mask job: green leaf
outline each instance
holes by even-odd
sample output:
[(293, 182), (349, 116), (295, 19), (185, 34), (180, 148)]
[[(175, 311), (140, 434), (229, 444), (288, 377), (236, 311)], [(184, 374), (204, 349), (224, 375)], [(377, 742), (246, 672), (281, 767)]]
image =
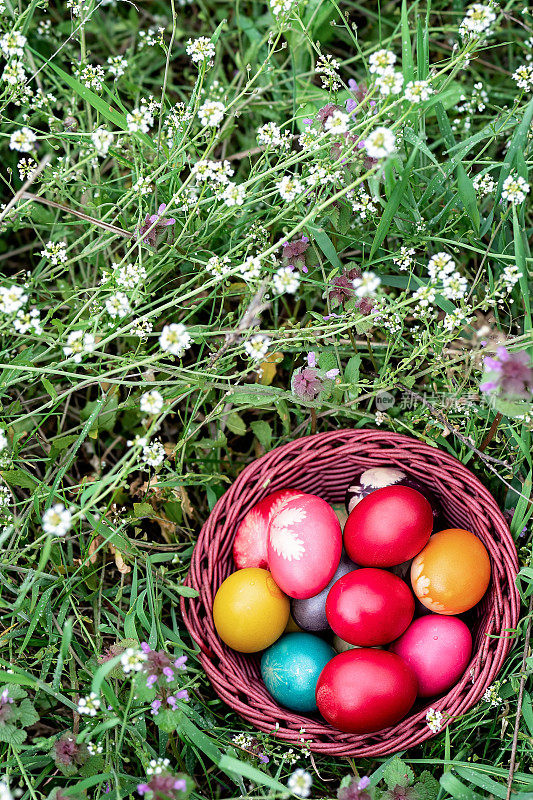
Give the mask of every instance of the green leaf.
[(409, 24), (407, 6), (406, 0), (402, 0), (401, 15), (402, 58), (402, 70), (405, 84), (412, 80), (413, 80), (414, 70), (414, 65), (412, 51), (412, 47)]
[(256, 784), (262, 786), (264, 786), (287, 795), (287, 787), (282, 784), (267, 774), (261, 771), (248, 763), (223, 754), (218, 764), (219, 768), (227, 772), (231, 772), (251, 780)]
[(309, 224), (308, 228), (314, 239), (330, 263), (334, 266), (342, 270), (342, 263), (332, 242), (327, 233), (323, 229)]
[(0, 471), (0, 474), (5, 481), (11, 486), (13, 486), (28, 489), (35, 491), (38, 485), (38, 481), (21, 469), (11, 469), (9, 470)]
[[(459, 196), (477, 234), (479, 234), (480, 228), (480, 218), (476, 194), (472, 180), (468, 177), (462, 163), (458, 163), (456, 169), (456, 173), (458, 192)], [(445, 110), (442, 103), (438, 102), (435, 106), (439, 125), (448, 149), (454, 147), (455, 143), (455, 139)]]
[(417, 781), (414, 785), (419, 795), (419, 800), (436, 800), (439, 793), (439, 783), (428, 770), (424, 770), (418, 777)]
[[(454, 766), (454, 770), (463, 778), (471, 783), (487, 792), (495, 797), (501, 798), (504, 800), (507, 796), (507, 788), (505, 785), (498, 783), (491, 778), (477, 770), (464, 767), (458, 767)], [(512, 796), (514, 797), (514, 792)]]
[(173, 587), (177, 594), (179, 594), (185, 597), (189, 597), (190, 598), (199, 596), (199, 592), (193, 588), (179, 584), (175, 584)]
[(397, 786), (405, 787), (411, 784), (414, 779), (414, 774), (411, 768), (400, 758), (397, 755), (387, 766), (383, 774), (383, 778), (389, 790), (393, 789)]
[(418, 146), (415, 145), (403, 170), (400, 178), (397, 182), (388, 200), (381, 218), (372, 243), (370, 254), (371, 259), (382, 243), (390, 228), (392, 221), (398, 210), (401, 200), (409, 185), (409, 176), (418, 152)]
[(26, 731), (22, 729), (17, 728), (13, 725), (3, 723), (5, 724), (0, 724), (0, 740), (9, 744), (14, 748), (19, 749), (27, 737)]
[(267, 421), (259, 420), (251, 423), (251, 428), (254, 434), (262, 446), (267, 450), (269, 450), (271, 446), (272, 436), (272, 430), (270, 425)]
[(229, 430), (236, 435), (241, 436), (245, 435), (247, 430), (246, 425), (243, 419), (235, 411), (227, 415), (226, 424)]
[(344, 380), (351, 385), (348, 391), (350, 398), (356, 398), (359, 392), (358, 384), (359, 380), (360, 367), (362, 360), (361, 355), (357, 354), (348, 359), (344, 372)]
[(445, 772), (440, 779), (441, 787), (457, 800), (480, 800), (481, 796), (466, 786), (460, 781), (450, 772)]

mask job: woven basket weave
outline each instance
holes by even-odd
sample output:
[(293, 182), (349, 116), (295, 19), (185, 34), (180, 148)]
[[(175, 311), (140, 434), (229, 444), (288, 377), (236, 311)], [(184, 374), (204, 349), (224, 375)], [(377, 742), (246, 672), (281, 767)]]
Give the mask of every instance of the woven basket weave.
[[(304, 739), (312, 751), (328, 755), (369, 757), (386, 755), (419, 744), (433, 735), (426, 724), (425, 715), (429, 706), (443, 713), (445, 725), (472, 707), (495, 679), (512, 644), (512, 632), (518, 620), (519, 599), (515, 581), (518, 568), (516, 550), (507, 525), (495, 501), (480, 481), (454, 457), (409, 437), (385, 431), (351, 429), (305, 437), (273, 450), (244, 469), (231, 487), (218, 502), (203, 527), (193, 554), (187, 585), (199, 590), (199, 598), (182, 599), (181, 611), (190, 634), (199, 647), (201, 663), (219, 697), (257, 728), (294, 744)], [(232, 556), (233, 537), (244, 515), (263, 497), (278, 489), (294, 488), (319, 495), (331, 503), (343, 501), (346, 488), (353, 478), (367, 469), (384, 463), (398, 467), (430, 488), (439, 499), (447, 525), (468, 529), (476, 533), (488, 549), (492, 568), (492, 577), (488, 592), (474, 611), (473, 623), (474, 645), (471, 661), (463, 677), (446, 695), (415, 706), (410, 715), (396, 725), (370, 735), (347, 734), (334, 729), (317, 715), (300, 715), (278, 705), (264, 687), (259, 670), (260, 655), (244, 655), (233, 651), (220, 640), (214, 628), (212, 614), (213, 599), (219, 586), (235, 568)]]

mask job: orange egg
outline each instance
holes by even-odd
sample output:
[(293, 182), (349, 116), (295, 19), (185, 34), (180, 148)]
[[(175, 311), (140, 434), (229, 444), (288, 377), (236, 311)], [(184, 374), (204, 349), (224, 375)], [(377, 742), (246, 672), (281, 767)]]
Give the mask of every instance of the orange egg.
[(450, 615), (463, 613), (478, 603), (486, 592), (490, 579), (491, 568), (487, 550), (479, 538), (469, 531), (458, 529), (448, 529), (432, 535), (426, 547), (413, 559), (411, 570), (411, 581), (414, 592), (423, 605), (435, 613)]
[(218, 634), (223, 641), (233, 649), (245, 653), (257, 652), (270, 646), (281, 636), (288, 622), (290, 609), (290, 600), (279, 588), (268, 571), (260, 568), (244, 568), (230, 575), (220, 586), (215, 597), (213, 607), (213, 619)]

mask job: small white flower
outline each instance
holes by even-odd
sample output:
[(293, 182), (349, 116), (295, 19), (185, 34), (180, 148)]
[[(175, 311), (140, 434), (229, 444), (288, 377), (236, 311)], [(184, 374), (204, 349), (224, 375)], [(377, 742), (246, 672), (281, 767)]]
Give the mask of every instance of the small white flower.
[(455, 271), (456, 267), (455, 261), (452, 258), (448, 253), (442, 251), (433, 255), (428, 262), (428, 272), (429, 276), (432, 281), (443, 280)]
[(517, 174), (511, 174), (503, 181), (502, 194), (502, 198), (512, 204), (517, 205), (524, 202), (530, 190), (530, 186), (525, 179)]
[(483, 697), (483, 701), (490, 703), (491, 707), (496, 707), (502, 703), (503, 701), (499, 694), (499, 684), (497, 683), (488, 687), (485, 691)]
[(161, 394), (156, 390), (152, 390), (143, 394), (140, 399), (140, 409), (142, 413), (157, 414), (162, 410), (164, 404), (164, 400)]
[(132, 133), (137, 132), (147, 133), (152, 125), (154, 120), (153, 115), (147, 106), (142, 105), (140, 108), (136, 108), (129, 112), (126, 116), (128, 131)]
[(57, 503), (52, 506), (43, 514), (42, 525), (44, 532), (51, 535), (61, 537), (66, 535), (70, 529), (72, 524), (72, 513), (61, 503)]
[(278, 148), (282, 150), (286, 150), (290, 149), (292, 137), (289, 131), (282, 132), (279, 126), (275, 123), (271, 121), (261, 126), (257, 131), (257, 141), (259, 145), (267, 147)]
[(276, 17), (288, 13), (292, 8), (294, 4), (295, 0), (270, 0), (270, 7), (272, 14)]
[(368, 193), (361, 189), (351, 201), (352, 208), (364, 221), (369, 217), (374, 217), (377, 213), (377, 208), (371, 197)]
[(496, 15), (490, 5), (484, 5), (479, 3), (475, 3), (469, 7), (464, 18), (459, 27), (459, 34), (464, 39), (478, 36), (484, 33), (488, 33), (492, 24), (496, 19)]
[(0, 429), (0, 451), (2, 451), (7, 448), (8, 444), (8, 440), (3, 429)]
[(284, 201), (291, 202), (303, 192), (304, 187), (300, 180), (294, 176), (286, 175), (277, 184), (278, 192)]
[(67, 338), (67, 344), (62, 348), (66, 357), (72, 356), (75, 363), (80, 363), (84, 354), (91, 353), (94, 349), (95, 343), (95, 339), (93, 335), (82, 330), (75, 330), (70, 333)]
[(385, 49), (381, 49), (370, 55), (369, 60), (369, 71), (372, 73), (380, 73), (384, 70), (394, 65), (396, 61), (396, 55), (391, 51)]
[(261, 264), (259, 256), (248, 256), (245, 261), (241, 268), (240, 273), (241, 277), (246, 281), (251, 280), (260, 276), (261, 270)]
[(108, 313), (113, 319), (125, 317), (131, 313), (131, 306), (128, 297), (122, 292), (117, 292), (106, 300), (105, 304)]
[(143, 446), (142, 451), (142, 458), (145, 463), (152, 467), (157, 467), (164, 461), (165, 455), (165, 450), (163, 445), (159, 440), (154, 440), (153, 442)]
[(29, 310), (20, 309), (13, 321), (13, 326), (19, 333), (24, 334), (31, 331), (36, 335), (41, 335), (43, 331), (40, 319), (40, 312), (36, 307)]
[(221, 196), (226, 206), (231, 207), (236, 205), (241, 206), (243, 205), (246, 193), (244, 186), (242, 184), (228, 183)]
[(391, 155), (395, 152), (396, 138), (394, 133), (390, 129), (383, 127), (379, 127), (372, 131), (366, 139), (364, 144), (367, 154), (372, 158), (378, 159), (385, 158)]
[(6, 59), (16, 56), (23, 56), (27, 38), (17, 30), (13, 30), (4, 34), (0, 39), (0, 48)]
[(65, 241), (55, 242), (49, 241), (40, 253), (42, 257), (47, 259), (54, 267), (61, 263), (65, 263), (67, 260), (67, 245)]
[(92, 133), (91, 138), (93, 144), (98, 155), (102, 157), (108, 153), (109, 149), (113, 142), (114, 134), (102, 127), (100, 127)]
[(91, 756), (98, 755), (103, 753), (103, 746), (99, 743), (88, 742), (87, 745), (87, 749), (88, 751)]
[(229, 256), (222, 256), (214, 255), (208, 259), (206, 266), (207, 270), (214, 276), (219, 278), (225, 276), (231, 269), (231, 262)]
[(405, 88), (405, 98), (412, 103), (419, 103), (428, 100), (433, 91), (428, 81), (422, 80), (415, 81), (410, 81)]
[(214, 100), (207, 100), (198, 108), (198, 116), (202, 125), (214, 127), (218, 126), (223, 120), (226, 109), (222, 102)]
[(332, 115), (328, 117), (324, 124), (324, 129), (332, 134), (345, 134), (348, 130), (348, 124), (350, 121), (350, 116), (339, 110), (335, 110)]
[(2, 74), (2, 81), (7, 83), (12, 86), (16, 86), (24, 84), (26, 80), (26, 73), (23, 64), (17, 61), (10, 61), (5, 67)]
[(191, 58), (193, 62), (198, 64), (209, 61), (211, 59), (215, 56), (215, 47), (208, 37), (202, 36), (197, 39), (188, 39), (186, 47), (186, 52)]
[(140, 671), (144, 662), (147, 660), (147, 654), (140, 650), (132, 648), (127, 648), (121, 655), (120, 661), (124, 674), (127, 674), (133, 671)]
[(191, 346), (191, 338), (184, 325), (180, 323), (173, 323), (164, 326), (159, 339), (159, 343), (161, 348), (164, 352), (168, 352), (173, 355), (179, 357)]
[(299, 274), (288, 266), (279, 268), (273, 277), (273, 284), (275, 289), (278, 294), (288, 293), (289, 294), (295, 294), (299, 288), (300, 282)]
[(148, 176), (140, 176), (132, 187), (133, 190), (137, 192), (140, 196), (144, 196), (150, 194), (152, 190), (152, 182)]
[(88, 64), (84, 65), (75, 65), (74, 72), (79, 81), (89, 88), (94, 89), (97, 93), (102, 90), (105, 77), (105, 73), (103, 67), (100, 65), (95, 65)]
[(428, 710), (426, 714), (426, 722), (429, 728), (433, 733), (437, 733), (441, 730), (443, 721), (443, 716), (442, 712), (438, 711), (431, 707)]
[(149, 765), (146, 769), (146, 774), (150, 776), (153, 775), (158, 775), (162, 773), (168, 769), (170, 762), (168, 758), (159, 758), (150, 760)]
[(11, 150), (15, 150), (19, 152), (31, 152), (34, 148), (34, 144), (37, 139), (36, 135), (26, 126), (21, 129), (13, 132), (10, 137), (10, 144), (9, 146)]
[(0, 780), (0, 800), (14, 800), (13, 794), (11, 792), (7, 780)]
[(297, 796), (303, 798), (308, 798), (311, 793), (311, 789), (313, 781), (310, 773), (301, 768), (295, 770), (289, 778), (287, 782), (287, 785), (291, 792)]
[(353, 279), (353, 286), (356, 296), (360, 298), (367, 297), (373, 295), (381, 283), (381, 279), (373, 272), (369, 271), (362, 274), (362, 277)]
[(0, 287), (0, 312), (7, 314), (12, 314), (16, 313), (24, 306), (28, 299), (28, 295), (24, 291), (22, 287), (13, 284), (8, 287)]
[(101, 705), (101, 703), (96, 693), (92, 692), (87, 696), (80, 698), (77, 710), (80, 715), (87, 715), (91, 717), (95, 717)]
[(476, 176), (473, 181), (473, 185), (475, 190), (480, 198), (484, 197), (494, 192), (496, 188), (496, 183), (492, 177), (488, 173), (484, 173), (486, 174)]
[(518, 88), (528, 91), (533, 91), (533, 67), (530, 63), (526, 65), (522, 65), (516, 69), (512, 76), (516, 83)]
[(376, 78), (376, 85), (381, 94), (385, 96), (392, 95), (399, 95), (402, 89), (404, 80), (403, 75), (400, 71), (396, 71), (393, 67), (388, 67), (381, 71)]
[(126, 58), (122, 55), (118, 54), (119, 55), (109, 56), (107, 60), (108, 66), (108, 72), (113, 78), (117, 79), (123, 75), (128, 66), (128, 62)]
[(456, 271), (446, 276), (442, 280), (442, 287), (441, 292), (445, 298), (452, 300), (458, 300), (464, 297), (468, 289), (467, 280), (458, 272)]
[(411, 267), (414, 262), (412, 257), (415, 253), (415, 248), (409, 248), (405, 246), (400, 246), (400, 252), (398, 256), (393, 257), (393, 262), (398, 266), (400, 270), (407, 270)]
[(270, 339), (268, 336), (261, 334), (256, 334), (244, 343), (244, 348), (249, 357), (256, 361), (262, 361), (267, 354), (270, 343)]
[(127, 289), (131, 290), (135, 289), (138, 284), (143, 282), (147, 276), (146, 268), (140, 263), (130, 263), (121, 266), (113, 265), (113, 277), (117, 284), (118, 285)]

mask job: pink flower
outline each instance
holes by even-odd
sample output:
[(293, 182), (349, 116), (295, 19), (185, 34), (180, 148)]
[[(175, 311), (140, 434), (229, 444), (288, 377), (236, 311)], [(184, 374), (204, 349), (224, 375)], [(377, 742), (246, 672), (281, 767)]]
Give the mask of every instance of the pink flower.
[(485, 379), (480, 385), (480, 391), (487, 393), (498, 393), (502, 398), (511, 399), (530, 399), (533, 392), (533, 370), (528, 353), (524, 351), (509, 352), (505, 347), (501, 346), (497, 349), (496, 358), (485, 357), (484, 361)]
[[(163, 203), (159, 206), (157, 214), (150, 215), (146, 215), (144, 224), (139, 228), (139, 233), (143, 238), (144, 241), (155, 247), (156, 243), (158, 230), (174, 225), (176, 221), (174, 218), (166, 218), (162, 216), (166, 209), (166, 204)], [(156, 223), (153, 228), (154, 223)]]
[(304, 400), (310, 401), (314, 401), (324, 389), (326, 380), (331, 380), (339, 374), (339, 369), (332, 369), (328, 371), (320, 370), (317, 366), (316, 353), (310, 352), (307, 357), (307, 366), (299, 369), (293, 375), (291, 385), (291, 389), (294, 394)]

